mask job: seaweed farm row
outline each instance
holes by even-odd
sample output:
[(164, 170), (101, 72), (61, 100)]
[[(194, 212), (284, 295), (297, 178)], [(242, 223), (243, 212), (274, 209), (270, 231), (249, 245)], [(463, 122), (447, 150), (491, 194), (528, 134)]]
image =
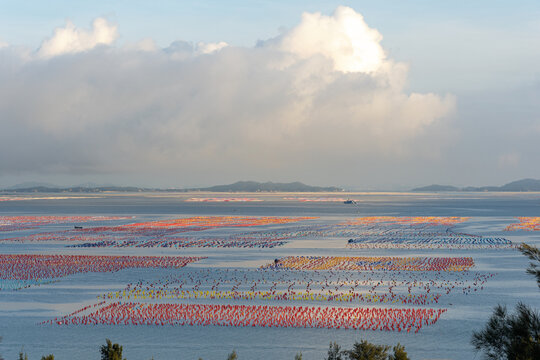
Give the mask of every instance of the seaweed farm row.
[(363, 271), (367, 270), (404, 271), (464, 271), (474, 266), (474, 260), (470, 257), (333, 257), (311, 256), (291, 256), (284, 258), (278, 259), (272, 264), (267, 265), (266, 267), (280, 269), (309, 270), (352, 270)]
[(175, 326), (205, 326), (209, 325), (243, 327), (276, 327), (344, 329), (418, 332), (425, 325), (434, 325), (446, 309), (395, 309), (287, 306), (219, 305), (197, 304), (170, 304), (166, 303), (152, 304), (130, 303), (112, 303), (96, 309), (89, 307), (92, 311), (86, 314), (82, 310), (71, 316), (49, 320), (41, 324), (72, 325), (139, 325), (162, 326), (166, 325)]
[(438, 303), (440, 299), (452, 293), (469, 294), (483, 290), (486, 282), (496, 274), (490, 273), (481, 274), (473, 271), (455, 272), (359, 271), (312, 270), (306, 271), (297, 270), (260, 268), (255, 270), (226, 269), (198, 270), (184, 269), (179, 275), (164, 277), (157, 281), (141, 281), (129, 284), (123, 289), (102, 294), (99, 298), (107, 300), (135, 300), (192, 299), (219, 300), (254, 300), (266, 302), (283, 301), (322, 302), (378, 303), (423, 305)]
[[(0, 231), (9, 232), (20, 230), (35, 229), (42, 225), (86, 222), (85, 226), (79, 225), (74, 228), (57, 231), (46, 231), (20, 236), (11, 236), (0, 238), (1, 242), (65, 242), (66, 246), (85, 248), (168, 248), (179, 249), (196, 247), (209, 248), (272, 248), (286, 245), (292, 241), (307, 239), (334, 239), (341, 240), (344, 247), (351, 249), (500, 249), (516, 247), (509, 239), (498, 236), (488, 236), (457, 231), (455, 226), (466, 222), (469, 218), (459, 217), (401, 217), (375, 216), (358, 218), (336, 223), (322, 221), (315, 217), (260, 217), (206, 216), (142, 222), (134, 222), (127, 224), (104, 226), (92, 226), (92, 222), (98, 221), (131, 220), (125, 217), (33, 217), (0, 217)], [(521, 217), (518, 224), (507, 225), (505, 231), (524, 230), (534, 230), (538, 228), (539, 218), (525, 218)], [(216, 234), (215, 230), (230, 228), (226, 235)]]
[(4, 281), (8, 280), (6, 286), (12, 288), (20, 288), (35, 284), (40, 284), (45, 281), (75, 274), (93, 272), (116, 272), (128, 268), (181, 268), (192, 262), (203, 259), (203, 257), (139, 256), (103, 256), (81, 255), (48, 255), (14, 254), (0, 254), (0, 289), (4, 288)]

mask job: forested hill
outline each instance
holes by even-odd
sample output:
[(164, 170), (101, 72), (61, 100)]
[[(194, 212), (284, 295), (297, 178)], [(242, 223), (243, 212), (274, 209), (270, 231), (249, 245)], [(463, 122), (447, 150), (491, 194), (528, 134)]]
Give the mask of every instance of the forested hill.
[(191, 190), (195, 190), (217, 192), (340, 192), (345, 190), (337, 187), (323, 187), (306, 185), (300, 182), (283, 183), (265, 182), (264, 183), (252, 181), (239, 181), (235, 183), (227, 185), (219, 185), (210, 187), (195, 189)]
[(437, 184), (421, 187), (415, 188), (410, 191), (417, 192), (432, 192), (455, 191), (482, 191), (519, 192), (536, 191), (540, 191), (540, 180), (534, 179), (521, 179), (523, 180), (514, 181), (506, 184), (502, 186), (497, 186), (467, 187), (459, 188), (454, 186), (446, 185), (437, 185)]

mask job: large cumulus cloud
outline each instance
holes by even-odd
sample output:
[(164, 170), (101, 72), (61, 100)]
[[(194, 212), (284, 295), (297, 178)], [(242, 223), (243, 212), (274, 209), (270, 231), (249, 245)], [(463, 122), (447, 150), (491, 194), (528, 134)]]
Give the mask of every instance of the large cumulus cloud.
[(302, 176), (326, 165), (337, 171), (341, 160), (367, 159), (375, 161), (425, 155), (426, 149), (419, 149), (415, 144), (418, 138), (437, 130), (438, 124), (454, 110), (454, 97), (427, 93), (406, 93), (407, 66), (388, 59), (381, 45), (382, 34), (367, 25), (362, 16), (350, 8), (339, 7), (331, 17), (320, 14), (304, 14), (299, 25), (275, 38), (260, 42), (253, 48), (235, 47), (222, 42), (207, 44), (178, 41), (163, 50), (146, 39), (141, 46), (114, 46), (118, 29), (103, 19), (96, 19), (90, 31), (75, 28), (71, 23), (59, 29), (35, 51), (29, 52), (8, 45), (0, 49), (0, 166), (5, 173), (124, 174), (134, 176), (153, 173), (194, 182), (212, 174), (214, 181), (236, 178), (283, 179), (272, 175), (280, 172), (310, 182)]

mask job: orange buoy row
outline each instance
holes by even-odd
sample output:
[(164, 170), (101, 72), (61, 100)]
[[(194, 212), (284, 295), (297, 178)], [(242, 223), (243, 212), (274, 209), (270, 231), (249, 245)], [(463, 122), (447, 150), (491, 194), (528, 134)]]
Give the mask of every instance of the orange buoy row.
[(507, 226), (504, 230), (507, 231), (515, 231), (519, 230), (532, 231), (540, 231), (540, 217), (518, 217), (518, 223), (514, 223)]
[(175, 227), (198, 226), (211, 228), (220, 227), (233, 227), (242, 226), (240, 227), (280, 224), (286, 224), (305, 220), (316, 219), (318, 217), (256, 217), (234, 216), (197, 216), (195, 217), (155, 221), (125, 225), (122, 227)]
[(344, 256), (340, 257), (326, 256), (290, 256), (281, 258), (274, 262), (263, 266), (263, 268), (276, 269), (309, 270), (332, 270), (363, 271), (379, 270), (388, 271), (465, 271), (474, 266), (474, 260), (470, 257), (350, 257)]

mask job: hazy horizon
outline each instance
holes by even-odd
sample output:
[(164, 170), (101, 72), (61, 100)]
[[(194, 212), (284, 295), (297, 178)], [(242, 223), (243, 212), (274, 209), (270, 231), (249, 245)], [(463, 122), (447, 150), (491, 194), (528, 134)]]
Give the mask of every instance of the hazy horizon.
[[(239, 180), (229, 184), (223, 184), (199, 185), (162, 187), (142, 186), (131, 184), (97, 183), (91, 182), (71, 184), (59, 184), (39, 182), (29, 182), (19, 183), (4, 187), (0, 187), (0, 190), (13, 190), (38, 187), (63, 188), (71, 188), (78, 187), (89, 188), (112, 187), (133, 187), (159, 190), (176, 189), (180, 191), (191, 190), (216, 186), (224, 186), (239, 182), (249, 182), (253, 180)], [(334, 187), (341, 188), (345, 192), (406, 192), (410, 192), (416, 188), (428, 187), (433, 185), (454, 186), (453, 184), (425, 184), (412, 187), (386, 188), (378, 188), (374, 187), (370, 188), (350, 187), (328, 184), (323, 185), (306, 183), (302, 181), (296, 181), (308, 186), (321, 187)], [(484, 187), (499, 187), (507, 184), (486, 184), (478, 186), (479, 188)], [(257, 183), (281, 183), (273, 181), (261, 181)], [(519, 179), (515, 181), (526, 180), (540, 181), (539, 179)], [(455, 186), (457, 188), (465, 188), (471, 186)], [(538, 192), (535, 190), (526, 190), (530, 192)], [(248, 193), (251, 191), (240, 191)], [(287, 182), (287, 184), (293, 182)]]

